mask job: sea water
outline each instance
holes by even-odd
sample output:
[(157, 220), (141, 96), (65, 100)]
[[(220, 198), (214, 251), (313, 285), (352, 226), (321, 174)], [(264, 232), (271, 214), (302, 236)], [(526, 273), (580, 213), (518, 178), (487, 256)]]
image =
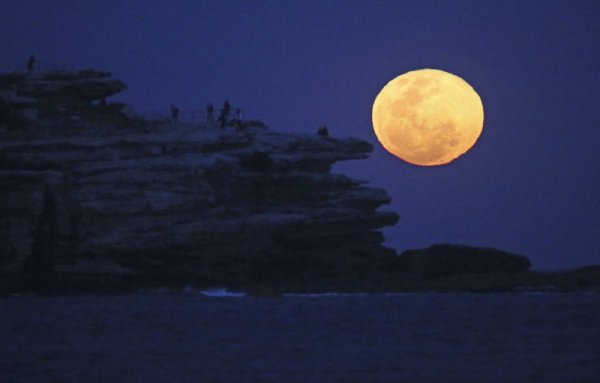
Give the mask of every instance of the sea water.
[(600, 294), (488, 294), (290, 295), (272, 298), (257, 298), (223, 292), (209, 294), (188, 290), (184, 293), (146, 293), (138, 295), (49, 297), (24, 296), (0, 299), (0, 382), (303, 382), (586, 382), (600, 382)]

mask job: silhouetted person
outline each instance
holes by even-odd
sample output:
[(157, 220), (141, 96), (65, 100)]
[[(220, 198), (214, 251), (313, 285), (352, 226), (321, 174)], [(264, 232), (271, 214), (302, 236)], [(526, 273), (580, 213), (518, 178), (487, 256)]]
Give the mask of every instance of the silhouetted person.
[(238, 120), (241, 120), (242, 118), (242, 113), (240, 108), (236, 108), (235, 114), (235, 118)]
[(179, 110), (175, 104), (171, 104), (171, 117), (174, 123), (178, 121), (179, 111)]
[(318, 128), (318, 132), (317, 132), (319, 136), (324, 137), (328, 137), (329, 135), (328, 130), (326, 126), (323, 126)]
[(226, 100), (223, 107), (222, 113), (226, 121), (229, 117), (229, 114), (231, 110), (231, 106), (228, 100)]
[(31, 55), (27, 62), (27, 67), (28, 75), (30, 75), (32, 73), (34, 65), (37, 63), (37, 60), (34, 55)]
[(210, 124), (212, 124), (214, 121), (214, 108), (212, 104), (210, 104), (212, 103), (208, 104), (206, 111), (206, 122)]
[(231, 106), (228, 100), (226, 100), (222, 109), (219, 116), (218, 122), (221, 129), (224, 129), (228, 121), (230, 112), (231, 110)]

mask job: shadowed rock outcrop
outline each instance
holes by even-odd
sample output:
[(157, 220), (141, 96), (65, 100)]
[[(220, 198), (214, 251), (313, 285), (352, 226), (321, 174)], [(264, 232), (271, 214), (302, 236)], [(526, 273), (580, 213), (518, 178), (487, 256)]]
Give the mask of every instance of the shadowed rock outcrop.
[(359, 277), (395, 261), (395, 252), (383, 246), (382, 227), (395, 224), (398, 214), (378, 211), (380, 206), (391, 202), (386, 192), (340, 174), (332, 174), (331, 167), (336, 161), (366, 159), (373, 146), (363, 140), (327, 138), (311, 135), (277, 133), (259, 124), (242, 124), (240, 128), (223, 130), (211, 125), (174, 124), (123, 130), (119, 133), (85, 129), (65, 137), (59, 129), (49, 138), (35, 138), (35, 133), (25, 138), (3, 140), (0, 144), (0, 196), (3, 225), (2, 237), (8, 244), (0, 249), (0, 272), (7, 273), (53, 271), (56, 278), (87, 278), (91, 281), (126, 276), (150, 284), (183, 284), (240, 286), (269, 285), (334, 285), (343, 280)]
[(400, 257), (412, 274), (425, 279), (432, 279), (454, 275), (467, 274), (502, 273), (521, 273), (529, 271), (530, 265), (529, 259), (525, 256), (513, 254), (499, 250), (490, 248), (471, 247), (462, 245), (438, 244), (425, 249), (408, 250), (402, 253)]
[(21, 127), (36, 122), (38, 127), (51, 125), (64, 127), (75, 122), (86, 121), (96, 123), (108, 122), (112, 123), (123, 122), (125, 115), (123, 111), (125, 105), (121, 103), (107, 103), (107, 98), (128, 88), (124, 83), (112, 77), (112, 73), (89, 69), (77, 71), (56, 71), (32, 74), (10, 74), (0, 75), (0, 126), (10, 129)]

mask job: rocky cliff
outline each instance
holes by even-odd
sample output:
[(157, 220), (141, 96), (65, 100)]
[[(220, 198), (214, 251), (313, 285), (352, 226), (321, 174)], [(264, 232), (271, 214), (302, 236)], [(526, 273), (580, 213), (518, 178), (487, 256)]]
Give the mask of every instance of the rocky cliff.
[[(334, 285), (353, 278), (361, 278), (396, 261), (395, 252), (383, 246), (382, 227), (395, 224), (398, 219), (397, 213), (379, 211), (379, 207), (390, 202), (386, 192), (340, 174), (331, 173), (331, 167), (336, 161), (366, 159), (373, 146), (365, 141), (275, 132), (258, 122), (240, 121), (223, 129), (211, 124), (167, 124), (115, 129), (99, 129), (82, 120), (78, 129), (67, 134), (60, 127), (48, 128), (43, 116), (29, 123), (26, 134), (4, 133), (0, 146), (0, 270), (3, 275), (27, 275), (28, 284), (62, 280), (108, 284), (129, 278), (145, 284), (195, 284), (201, 286), (294, 285)], [(63, 114), (72, 116), (76, 111), (84, 120), (94, 97), (106, 96), (110, 90), (123, 88), (120, 83), (84, 72), (85, 81), (73, 76), (45, 76), (43, 81), (19, 79), (22, 93), (46, 106), (54, 91), (63, 108)], [(77, 83), (86, 90), (80, 102), (72, 102)], [(53, 129), (38, 134), (35, 129)]]

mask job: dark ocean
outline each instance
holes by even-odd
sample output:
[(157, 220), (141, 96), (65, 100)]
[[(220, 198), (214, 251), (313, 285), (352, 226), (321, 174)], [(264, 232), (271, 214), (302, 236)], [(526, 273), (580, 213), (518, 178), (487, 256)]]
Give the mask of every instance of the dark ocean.
[(208, 297), (198, 292), (182, 293), (149, 293), (119, 296), (38, 297), (30, 296), (0, 298), (0, 382), (278, 382), (462, 382), (600, 382), (600, 294), (426, 294), (287, 296), (272, 298), (235, 297)]

